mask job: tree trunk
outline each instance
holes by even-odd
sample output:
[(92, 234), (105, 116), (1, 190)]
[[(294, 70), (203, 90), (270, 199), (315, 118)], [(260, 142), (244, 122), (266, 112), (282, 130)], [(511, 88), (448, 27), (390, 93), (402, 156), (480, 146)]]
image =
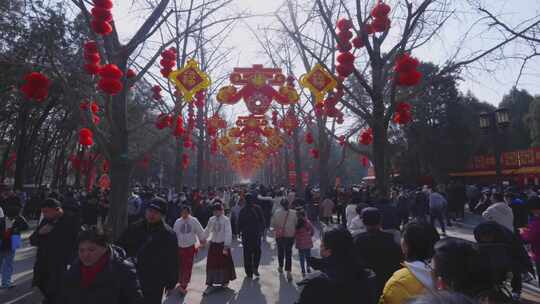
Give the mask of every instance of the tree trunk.
[(376, 181), (376, 185), (378, 192), (380, 198), (387, 197), (388, 191), (389, 181), (387, 169), (387, 156), (386, 158), (387, 150), (386, 152), (387, 144), (387, 128), (384, 123), (380, 120), (375, 119), (372, 125), (373, 135), (373, 160), (375, 171)]
[(28, 104), (24, 103), (21, 107), (17, 121), (17, 127), (19, 131), (17, 135), (17, 145), (16, 150), (17, 155), (15, 173), (15, 177), (14, 190), (22, 190), (25, 179), (25, 169), (27, 164), (26, 159), (27, 150), (26, 143), (28, 120), (29, 111), (30, 111)]
[(296, 176), (295, 187), (296, 192), (298, 197), (303, 197), (305, 190), (303, 186), (302, 173), (301, 158), (300, 153), (300, 149), (299, 132), (296, 128), (293, 132), (293, 150)]
[(129, 192), (131, 174), (133, 170), (133, 166), (130, 162), (118, 157), (114, 157), (110, 162), (111, 191), (109, 196), (110, 206), (106, 227), (107, 230), (112, 233), (113, 239), (118, 239), (126, 228), (128, 223), (127, 218), (127, 203)]
[(322, 197), (326, 197), (329, 187), (329, 174), (328, 170), (329, 154), (329, 147), (328, 138), (326, 132), (326, 128), (324, 122), (318, 120), (319, 132), (319, 147), (320, 151), (319, 164), (318, 172), (320, 180), (320, 192)]
[(175, 170), (174, 174), (175, 178), (174, 185), (175, 183), (175, 191), (177, 192), (181, 192), (183, 187), (184, 171), (183, 165), (182, 162), (182, 156), (184, 151), (183, 140), (179, 139), (177, 141), (176, 157), (175, 162)]

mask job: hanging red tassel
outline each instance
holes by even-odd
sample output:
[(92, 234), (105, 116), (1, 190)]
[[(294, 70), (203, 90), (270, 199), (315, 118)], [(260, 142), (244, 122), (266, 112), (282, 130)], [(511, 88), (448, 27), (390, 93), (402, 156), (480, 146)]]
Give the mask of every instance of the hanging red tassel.
[(93, 133), (90, 129), (86, 128), (84, 128), (80, 130), (79, 135), (79, 143), (83, 146), (89, 146), (93, 145)]

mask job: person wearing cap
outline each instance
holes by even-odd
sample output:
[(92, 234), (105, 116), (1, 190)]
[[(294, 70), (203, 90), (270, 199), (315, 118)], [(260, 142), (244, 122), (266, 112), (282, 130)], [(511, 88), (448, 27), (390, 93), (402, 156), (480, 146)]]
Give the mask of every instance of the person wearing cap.
[(210, 244), (209, 246), (206, 270), (206, 281), (207, 289), (203, 292), (206, 296), (214, 290), (214, 285), (219, 285), (223, 288), (227, 288), (230, 281), (236, 280), (236, 274), (230, 248), (232, 241), (232, 233), (231, 224), (229, 218), (224, 215), (224, 209), (221, 202), (217, 199), (212, 207), (214, 216), (211, 217), (205, 230), (205, 235)]
[(177, 285), (179, 273), (178, 242), (175, 233), (164, 221), (167, 210), (167, 203), (163, 198), (156, 197), (150, 200), (146, 210), (144, 219), (138, 221), (129, 226), (116, 244), (126, 250), (128, 256), (134, 260), (145, 300), (145, 304), (158, 304), (162, 302), (164, 289), (167, 293)]
[(253, 275), (260, 276), (258, 269), (259, 267), (261, 255), (261, 238), (266, 227), (265, 222), (265, 217), (262, 208), (254, 203), (256, 198), (254, 194), (248, 193), (245, 197), (246, 204), (240, 211), (238, 219), (238, 229), (242, 237), (243, 252), (244, 258), (244, 266), (247, 277), (252, 279)]
[(76, 252), (76, 244), (77, 236), (80, 230), (80, 225), (78, 220), (65, 214), (59, 201), (53, 198), (47, 198), (41, 205), (41, 211), (43, 218), (37, 228), (30, 237), (30, 245), (37, 247), (37, 252), (34, 267), (33, 286), (37, 286), (43, 294), (44, 298), (47, 303), (57, 303), (60, 290), (62, 286), (62, 278), (68, 266), (74, 259)]
[(198, 241), (202, 245), (204, 245), (206, 241), (204, 230), (199, 221), (195, 217), (191, 216), (191, 208), (185, 204), (180, 207), (180, 213), (181, 217), (174, 223), (173, 229), (176, 234), (178, 242), (178, 249), (180, 262), (179, 275), (179, 291), (183, 294), (187, 294), (187, 287), (191, 279), (194, 257), (197, 252)]
[(354, 241), (356, 254), (366, 266), (374, 271), (376, 275), (376, 288), (375, 293), (377, 300), (381, 295), (385, 284), (395, 271), (399, 270), (402, 257), (401, 251), (399, 246), (394, 240), (394, 236), (390, 233), (382, 231), (382, 217), (380, 212), (377, 208), (369, 207), (361, 211), (361, 218), (365, 226), (367, 231), (360, 233), (354, 237)]
[(540, 287), (540, 198), (536, 196), (529, 198), (529, 208), (532, 214), (531, 219), (528, 226), (520, 229), (520, 235), (524, 241), (530, 244), (531, 248), (532, 255), (532, 259), (536, 265), (537, 276)]

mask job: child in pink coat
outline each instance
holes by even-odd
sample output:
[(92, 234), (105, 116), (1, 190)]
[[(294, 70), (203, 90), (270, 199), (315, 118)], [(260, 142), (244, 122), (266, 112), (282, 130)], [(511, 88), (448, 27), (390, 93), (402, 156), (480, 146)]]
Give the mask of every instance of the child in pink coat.
[(312, 238), (314, 234), (314, 230), (312, 225), (307, 218), (305, 213), (302, 209), (297, 212), (298, 221), (297, 222), (295, 237), (296, 247), (299, 252), (299, 257), (302, 274), (303, 278), (306, 273), (310, 273), (309, 265), (306, 265), (308, 259), (311, 255), (311, 250), (313, 247), (313, 243)]
[(531, 245), (532, 257), (536, 265), (537, 273), (537, 278), (539, 278), (539, 286), (540, 284), (540, 198), (534, 197), (529, 200), (529, 204), (532, 215), (532, 217), (527, 228), (521, 229), (521, 236), (525, 241)]

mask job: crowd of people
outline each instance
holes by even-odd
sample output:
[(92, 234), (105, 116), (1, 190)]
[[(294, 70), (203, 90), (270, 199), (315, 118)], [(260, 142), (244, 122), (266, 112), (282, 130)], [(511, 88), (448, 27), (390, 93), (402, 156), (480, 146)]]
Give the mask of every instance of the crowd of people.
[[(2, 276), (2, 288), (12, 289), (13, 258), (21, 243), (21, 232), (29, 228), (24, 216), (39, 218), (39, 223), (30, 237), (30, 244), (37, 247), (33, 284), (39, 288), (46, 303), (74, 304), (79, 303), (161, 303), (164, 296), (175, 290), (184, 295), (188, 293), (195, 259), (201, 247), (207, 247), (205, 295), (229, 286), (237, 277), (231, 250), (237, 242), (242, 244), (244, 273), (247, 279), (258, 279), (263, 243), (275, 241), (278, 272), (292, 283), (293, 247), (297, 249), (302, 278), (298, 285), (302, 287), (299, 299), (290, 299), (290, 303), (377, 303), (381, 304), (422, 303), (503, 303), (520, 299), (523, 280), (540, 272), (540, 198), (532, 189), (521, 193), (515, 189), (480, 188), (454, 183), (443, 187), (394, 187), (388, 197), (366, 185), (338, 188), (323, 194), (317, 188), (307, 187), (301, 197), (293, 189), (281, 187), (269, 188), (258, 184), (202, 190), (185, 189), (178, 193), (165, 189), (134, 187), (127, 205), (128, 228), (113, 241), (106, 229), (109, 205), (107, 193), (96, 190), (90, 193), (70, 189), (62, 193), (48, 192), (40, 195), (39, 212), (35, 212), (35, 203), (29, 204), (21, 193), (5, 192), (0, 207), (0, 228), (2, 239), (0, 246), (0, 268)], [(447, 227), (464, 219), (467, 209), (485, 218), (474, 230), (474, 242), (447, 236)], [(320, 249), (314, 250), (315, 240), (320, 238)]]

